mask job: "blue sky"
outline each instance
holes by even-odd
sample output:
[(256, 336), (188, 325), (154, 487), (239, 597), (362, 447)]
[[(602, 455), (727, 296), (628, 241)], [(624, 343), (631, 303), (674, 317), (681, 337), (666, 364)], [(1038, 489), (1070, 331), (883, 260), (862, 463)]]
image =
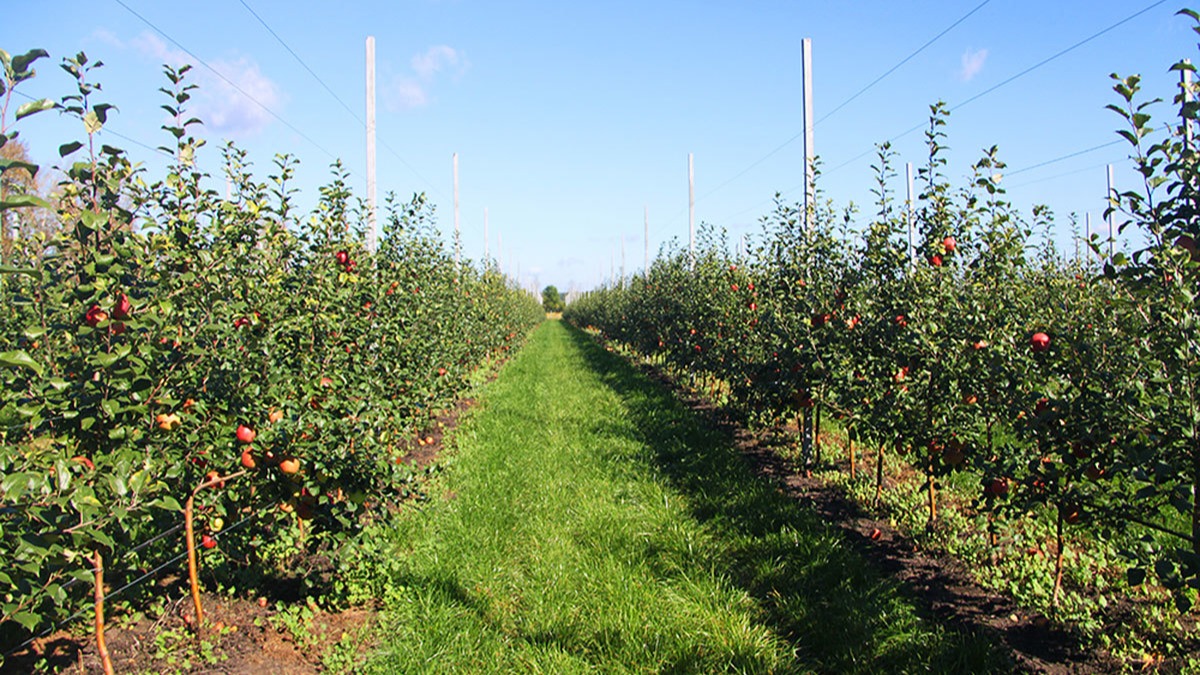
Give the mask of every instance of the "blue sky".
[[(1110, 142), (1120, 120), (1103, 106), (1114, 101), (1109, 73), (1142, 74), (1148, 93), (1170, 100), (1178, 77), (1167, 70), (1179, 57), (1199, 58), (1190, 20), (1173, 14), (1184, 5), (1146, 0), (1055, 1), (991, 0), (859, 97), (822, 121), (826, 114), (981, 4), (982, 0), (814, 2), (631, 2), (416, 0), (410, 2), (233, 0), (173, 4), (143, 0), (61, 0), (27, 4), (0, 27), (0, 47), (13, 54), (40, 46), (52, 53), (25, 91), (32, 96), (61, 96), (71, 84), (54, 63), (81, 50), (107, 64), (99, 73), (104, 99), (118, 107), (107, 128), (149, 146), (164, 144), (160, 64), (191, 61), (180, 45), (230, 79), (304, 135), (299, 135), (197, 63), (195, 112), (207, 121), (203, 167), (220, 176), (219, 142), (228, 137), (247, 150), (264, 178), (277, 151), (298, 156), (302, 206), (311, 205), (334, 157), (345, 160), (357, 190), (365, 194), (365, 130), (342, 102), (363, 118), (365, 37), (376, 38), (380, 192), (427, 192), (437, 205), (442, 232), (453, 231), (451, 155), (459, 154), (461, 226), (465, 256), (483, 257), (484, 208), (489, 212), (490, 252), (525, 285), (588, 289), (607, 277), (624, 241), (628, 272), (643, 265), (643, 208), (649, 211), (651, 252), (672, 238), (687, 239), (687, 154), (695, 154), (697, 220), (727, 228), (732, 239), (756, 232), (776, 190), (798, 200), (803, 177), (803, 142), (781, 145), (801, 130), (801, 38), (813, 39), (815, 148), (827, 171), (821, 188), (840, 205), (859, 203), (865, 223), (872, 201), (871, 155), (849, 161), (926, 120), (928, 105), (940, 99), (955, 106), (1144, 9), (1152, 9), (954, 111), (947, 126), (951, 178), (964, 177), (982, 149), (997, 144), (1011, 174), (1004, 179), (1012, 201), (1024, 209), (1043, 202), (1057, 213), (1059, 239), (1066, 246), (1068, 214), (1090, 212), (1097, 225), (1105, 205), (1105, 163), (1116, 163), (1118, 188), (1133, 187), (1125, 146), (1114, 145), (1027, 171), (1021, 169)], [(38, 161), (53, 166), (58, 145), (78, 132), (73, 123), (50, 113), (18, 126)], [(894, 140), (899, 159), (920, 165), (925, 155), (920, 131)], [(163, 158), (126, 141), (108, 137), (156, 172)], [(251, 8), (337, 96), (330, 94), (251, 12)]]

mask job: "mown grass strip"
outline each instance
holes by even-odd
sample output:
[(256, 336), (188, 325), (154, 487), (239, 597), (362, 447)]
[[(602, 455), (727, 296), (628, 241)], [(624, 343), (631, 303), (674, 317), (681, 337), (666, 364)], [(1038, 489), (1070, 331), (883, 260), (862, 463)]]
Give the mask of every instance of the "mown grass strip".
[(896, 586), (879, 575), (809, 513), (754, 476), (725, 437), (706, 428), (667, 391), (575, 330), (550, 320), (537, 330), (528, 345), (481, 394), (481, 407), (458, 429), (458, 452), (444, 480), (445, 495), (395, 535), (396, 561), (382, 629), (385, 641), (369, 672), (989, 672), (998, 661), (984, 640), (949, 632), (920, 618)]

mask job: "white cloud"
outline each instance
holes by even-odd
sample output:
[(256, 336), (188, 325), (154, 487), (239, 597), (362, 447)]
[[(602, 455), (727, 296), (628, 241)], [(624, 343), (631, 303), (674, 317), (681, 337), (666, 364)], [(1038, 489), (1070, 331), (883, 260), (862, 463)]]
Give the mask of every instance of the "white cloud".
[(207, 94), (202, 86), (197, 112), (208, 128), (219, 133), (237, 136), (252, 135), (259, 132), (275, 119), (264, 107), (279, 113), (285, 98), (277, 84), (262, 73), (257, 63), (243, 57), (233, 61), (217, 60), (209, 63), (229, 82), (215, 77), (207, 77)]
[(182, 50), (172, 48), (156, 35), (149, 32), (143, 32), (130, 43), (145, 56), (175, 67), (190, 63), (195, 64), (189, 75), (190, 81), (199, 85), (192, 100), (189, 114), (203, 121), (206, 129), (217, 134), (238, 137), (254, 135), (268, 126), (274, 119), (264, 106), (281, 115), (286, 100), (279, 85), (264, 74), (256, 62), (246, 57), (229, 60), (220, 59), (208, 60), (209, 65), (221, 76), (198, 64)]
[(961, 68), (959, 72), (959, 78), (965, 82), (972, 80), (983, 68), (988, 55), (988, 49), (971, 50), (969, 49), (961, 56)]
[(122, 40), (113, 32), (105, 28), (101, 27), (93, 31), (90, 38), (108, 46), (114, 47), (123, 50), (126, 46)]
[(413, 78), (401, 77), (393, 80), (388, 90), (388, 104), (390, 108), (399, 108), (408, 109), (420, 107), (426, 105), (428, 101), (428, 96), (422, 85)]
[(446, 45), (437, 45), (429, 48), (424, 52), (414, 55), (410, 61), (412, 75), (404, 75), (395, 77), (384, 91), (388, 107), (392, 109), (411, 109), (427, 105), (431, 99), (429, 91), (442, 73), (448, 73), (455, 78), (462, 76), (470, 65), (464, 53)]
[(194, 61), (180, 50), (173, 50), (159, 37), (152, 33), (145, 31), (133, 39), (130, 44), (145, 56), (163, 63), (175, 66), (179, 66), (185, 63), (190, 63)]
[(461, 75), (468, 65), (464, 55), (451, 47), (444, 45), (439, 45), (428, 48), (425, 53), (413, 56), (411, 60), (412, 69), (421, 80), (430, 81), (445, 68), (455, 69), (457, 75)]

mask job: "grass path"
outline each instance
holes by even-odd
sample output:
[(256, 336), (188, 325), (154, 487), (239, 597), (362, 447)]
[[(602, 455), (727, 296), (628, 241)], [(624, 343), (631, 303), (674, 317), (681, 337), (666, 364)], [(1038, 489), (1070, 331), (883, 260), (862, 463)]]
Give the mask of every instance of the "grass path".
[(381, 632), (385, 640), (366, 672), (698, 673), (721, 672), (986, 672), (996, 660), (983, 641), (950, 633), (921, 619), (895, 586), (872, 571), (813, 516), (753, 476), (728, 441), (707, 430), (665, 390), (560, 321), (546, 321), (523, 350), (480, 395), (480, 406), (463, 422), (439, 489), (445, 492), (395, 534)]

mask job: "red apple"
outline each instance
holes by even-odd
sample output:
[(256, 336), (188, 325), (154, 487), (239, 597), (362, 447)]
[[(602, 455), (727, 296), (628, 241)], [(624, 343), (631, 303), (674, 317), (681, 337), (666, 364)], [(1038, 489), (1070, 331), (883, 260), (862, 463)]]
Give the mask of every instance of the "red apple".
[(201, 538), (201, 546), (206, 549), (212, 549), (217, 546), (217, 542), (215, 538), (208, 534), (204, 534)]
[(991, 345), (988, 341), (984, 340), (979, 340), (972, 344), (973, 349), (977, 350), (981, 350), (986, 348)]
[(108, 320), (109, 317), (107, 313), (101, 309), (99, 305), (93, 304), (87, 311), (85, 315), (85, 321), (89, 326), (94, 328), (100, 323)]
[(132, 309), (131, 303), (128, 297), (124, 294), (119, 294), (116, 302), (112, 310), (112, 317), (117, 320), (126, 320), (130, 318), (130, 313)]
[(238, 441), (244, 444), (252, 443), (256, 437), (256, 432), (245, 425), (238, 425), (236, 432), (236, 437)]
[(988, 485), (986, 491), (991, 496), (1003, 498), (1009, 493), (1009, 484), (1007, 478), (994, 478)]
[(1049, 349), (1050, 341), (1050, 336), (1043, 332), (1037, 332), (1032, 335), (1030, 339), (1031, 350), (1036, 353), (1044, 352)]
[(933, 254), (929, 260), (931, 265), (936, 266), (942, 266), (943, 262), (942, 256), (938, 254)]
[(335, 258), (338, 263), (342, 265), (347, 265), (350, 260), (348, 252), (344, 250), (340, 250), (335, 253)]
[(247, 469), (254, 469), (257, 465), (257, 461), (254, 456), (251, 449), (248, 447), (241, 452), (240, 462), (243, 467)]
[(284, 457), (279, 463), (279, 468), (282, 473), (287, 474), (294, 474), (298, 472), (300, 468), (300, 461), (294, 457)]
[(947, 253), (952, 253), (956, 250), (957, 242), (953, 236), (946, 236), (942, 242), (943, 247)]

